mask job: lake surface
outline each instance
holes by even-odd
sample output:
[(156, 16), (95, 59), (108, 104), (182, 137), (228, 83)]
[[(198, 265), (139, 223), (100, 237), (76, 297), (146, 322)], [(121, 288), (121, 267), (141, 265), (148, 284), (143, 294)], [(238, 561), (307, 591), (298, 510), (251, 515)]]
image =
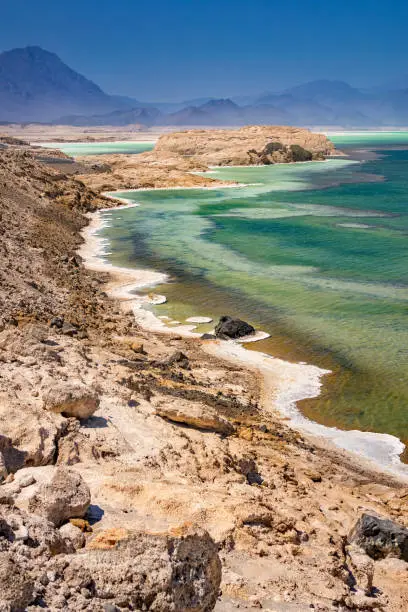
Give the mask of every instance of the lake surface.
[(121, 142), (89, 142), (91, 143), (75, 142), (71, 143), (65, 142), (37, 143), (44, 147), (58, 149), (67, 155), (74, 157), (80, 156), (112, 154), (118, 153), (123, 154), (136, 154), (151, 150), (154, 148), (155, 142), (132, 142), (125, 141)]
[(318, 399), (302, 401), (299, 407), (305, 415), (320, 423), (343, 428), (390, 433), (408, 443), (408, 133), (335, 134), (331, 137), (339, 148), (349, 153), (351, 157), (321, 162), (250, 168), (220, 168), (213, 171), (212, 176), (246, 183), (246, 187), (205, 190), (166, 190), (127, 192), (122, 195), (142, 206), (102, 213), (108, 225), (101, 232), (110, 242), (108, 260), (114, 264), (131, 267), (149, 267), (169, 273), (171, 281), (155, 290), (168, 296), (168, 303), (154, 308), (157, 315), (167, 315), (181, 321), (192, 315), (217, 317), (223, 314), (236, 314), (272, 335), (269, 339), (246, 346), (294, 361), (304, 361), (332, 370)]

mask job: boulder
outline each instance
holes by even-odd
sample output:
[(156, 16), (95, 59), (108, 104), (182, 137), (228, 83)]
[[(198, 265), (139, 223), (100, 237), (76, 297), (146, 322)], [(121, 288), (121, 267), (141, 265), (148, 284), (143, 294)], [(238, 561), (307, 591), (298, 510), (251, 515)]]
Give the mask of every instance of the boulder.
[(215, 333), (216, 337), (223, 339), (234, 339), (241, 338), (245, 336), (250, 335), (255, 333), (254, 327), (247, 323), (239, 319), (228, 316), (222, 316), (219, 321), (215, 329)]
[(79, 474), (62, 466), (56, 468), (50, 481), (42, 484), (38, 487), (30, 498), (28, 504), (29, 511), (41, 516), (58, 526), (71, 517), (83, 517), (86, 513), (89, 507), (91, 499), (89, 488), (82, 478)]
[(46, 387), (43, 392), (44, 402), (44, 408), (49, 411), (54, 413), (58, 413), (68, 417), (75, 417), (79, 419), (86, 419), (93, 415), (99, 406), (99, 396), (94, 390), (83, 383), (79, 381), (56, 381)]
[(372, 559), (381, 559), (389, 556), (396, 557), (408, 562), (408, 529), (400, 525), (389, 519), (383, 518), (373, 515), (369, 515), (364, 513), (357, 522), (349, 535), (348, 540), (349, 544), (354, 544), (366, 552)]
[(156, 407), (155, 414), (161, 417), (177, 423), (181, 423), (190, 426), (194, 428), (206, 430), (226, 435), (234, 434), (235, 428), (231, 423), (217, 414), (215, 410), (205, 405), (180, 400), (170, 405), (163, 404)]
[(200, 529), (187, 528), (173, 534), (156, 535), (144, 533), (139, 533), (117, 543), (114, 548), (106, 550), (89, 550), (82, 554), (71, 556), (69, 565), (63, 570), (63, 583), (72, 590), (79, 586), (86, 576), (91, 579), (96, 599), (100, 598), (121, 608), (142, 610), (147, 609), (163, 612), (183, 611), (200, 612), (208, 612), (214, 608), (218, 594), (221, 577), (221, 565), (216, 545), (207, 532)]
[(0, 552), (0, 610), (24, 610), (31, 601), (33, 597), (34, 585), (29, 573), (25, 571), (22, 565), (16, 560), (14, 555), (7, 551)]
[[(0, 394), (0, 431), (4, 434), (2, 438), (4, 447), (2, 451), (8, 472), (14, 472), (24, 466), (41, 466), (53, 463), (57, 449), (57, 442), (60, 435), (62, 424), (62, 417), (48, 414), (40, 408), (11, 399), (4, 394)], [(10, 444), (4, 443), (4, 438), (9, 438)]]

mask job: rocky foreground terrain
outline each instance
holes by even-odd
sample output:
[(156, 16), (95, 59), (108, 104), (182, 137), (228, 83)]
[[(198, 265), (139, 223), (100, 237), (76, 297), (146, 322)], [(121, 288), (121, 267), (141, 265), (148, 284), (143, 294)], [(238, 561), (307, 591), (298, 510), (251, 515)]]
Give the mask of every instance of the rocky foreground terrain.
[(207, 340), (195, 340), (138, 329), (132, 314), (105, 294), (110, 281), (106, 275), (86, 270), (76, 252), (81, 242), (80, 230), (89, 222), (85, 214), (113, 203), (87, 188), (75, 174), (68, 175), (35, 158), (26, 146), (12, 145), (0, 153), (0, 610), (148, 610), (164, 612), (259, 610), (278, 612), (373, 610), (399, 612), (408, 606), (408, 485), (359, 463), (355, 456), (331, 450), (287, 427), (278, 415), (264, 409), (264, 383), (256, 372), (220, 360), (205, 349)]

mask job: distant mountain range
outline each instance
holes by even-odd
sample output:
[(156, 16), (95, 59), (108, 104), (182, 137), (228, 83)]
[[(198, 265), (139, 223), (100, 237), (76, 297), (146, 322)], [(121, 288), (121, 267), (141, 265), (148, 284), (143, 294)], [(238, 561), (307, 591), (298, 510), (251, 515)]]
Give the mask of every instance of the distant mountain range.
[(112, 125), (123, 126), (129, 124), (175, 126), (245, 125), (251, 123), (294, 125), (316, 125), (352, 127), (387, 126), (408, 126), (408, 77), (404, 76), (369, 90), (361, 90), (341, 81), (319, 80), (299, 85), (280, 92), (268, 92), (255, 96), (244, 96), (228, 99), (214, 99), (210, 97), (177, 103), (165, 103), (141, 102), (129, 97), (109, 95), (97, 85), (76, 72), (63, 63), (58, 56), (38, 47), (28, 47), (0, 53), (0, 122), (35, 122), (83, 126), (88, 125)]

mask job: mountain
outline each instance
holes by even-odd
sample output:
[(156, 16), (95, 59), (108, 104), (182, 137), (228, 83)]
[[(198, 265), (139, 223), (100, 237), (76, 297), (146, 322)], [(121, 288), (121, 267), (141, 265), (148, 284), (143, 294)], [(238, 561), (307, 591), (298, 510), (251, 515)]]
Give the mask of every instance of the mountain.
[(82, 126), (89, 125), (111, 125), (122, 126), (130, 124), (181, 126), (237, 126), (249, 124), (267, 124), (357, 127), (382, 126), (404, 126), (408, 124), (408, 77), (404, 76), (364, 91), (343, 81), (323, 79), (303, 83), (279, 92), (267, 92), (257, 96), (251, 95), (217, 99), (204, 97), (177, 103), (173, 102), (142, 102), (130, 97), (106, 94), (99, 86), (69, 67), (56, 55), (39, 47), (31, 46), (0, 53), (0, 124), (8, 122), (36, 122)]
[(317, 80), (309, 82), (287, 89), (284, 93), (292, 96), (298, 100), (311, 100), (323, 104), (337, 104), (363, 99), (365, 95), (359, 90), (342, 81), (326, 80)]
[(124, 126), (134, 124), (140, 124), (146, 126), (152, 126), (158, 121), (161, 114), (158, 109), (151, 107), (139, 107), (127, 110), (117, 110), (109, 113), (98, 115), (70, 115), (56, 119), (51, 123), (59, 125), (86, 126), (101, 126), (105, 125), (114, 126)]
[(190, 106), (174, 113), (167, 114), (163, 118), (163, 125), (183, 125), (187, 126), (198, 125), (209, 126), (214, 125), (241, 125), (245, 123), (243, 109), (229, 99), (212, 99), (199, 106)]
[(71, 114), (91, 114), (107, 112), (126, 107), (127, 103), (105, 93), (99, 86), (73, 70), (61, 61), (57, 55), (36, 46), (32, 46), (4, 52), (0, 54), (0, 121), (51, 121), (59, 116)]

